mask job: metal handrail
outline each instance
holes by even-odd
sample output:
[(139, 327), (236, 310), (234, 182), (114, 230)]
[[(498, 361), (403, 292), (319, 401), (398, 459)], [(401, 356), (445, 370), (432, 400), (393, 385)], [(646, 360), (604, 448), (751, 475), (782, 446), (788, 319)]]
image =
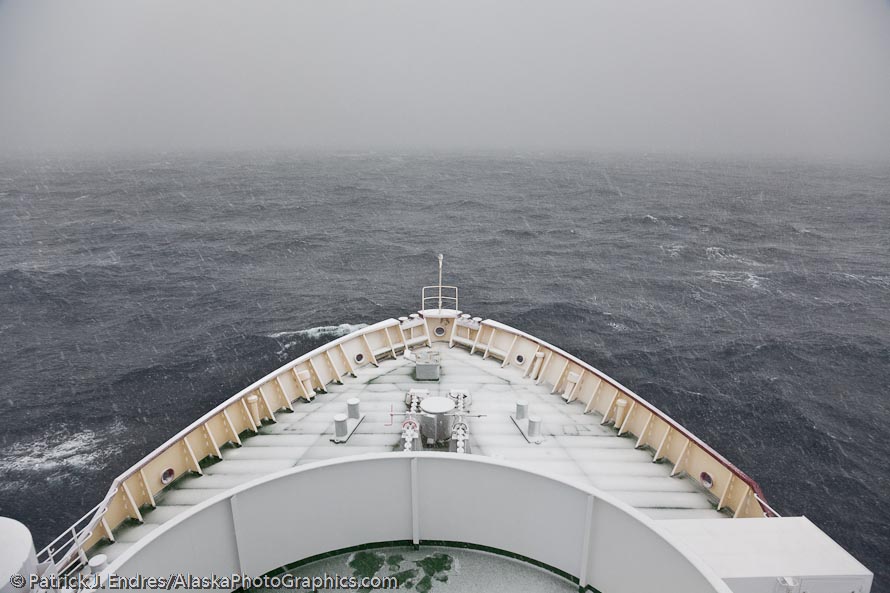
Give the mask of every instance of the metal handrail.
[[(320, 353), (358, 335), (378, 330), (387, 323), (397, 324), (396, 320), (389, 320), (359, 330), (335, 340), (297, 358), (252, 384), (206, 413), (115, 479), (103, 500), (74, 523), (37, 554), (39, 564), (47, 563), (47, 571), (54, 571), (59, 574), (79, 566), (85, 551), (84, 545), (100, 527), (100, 523), (123, 482), (212, 416), (232, 403), (245, 397), (249, 392), (285, 369), (292, 368)], [(589, 370), (617, 388), (672, 426), (714, 458), (752, 488), (755, 499), (766, 513), (776, 517), (780, 515), (763, 500), (758, 484), (684, 428), (648, 402), (587, 363), (539, 339), (502, 324), (486, 320), (486, 324), (528, 337), (533, 341)], [(453, 303), (456, 310), (458, 302), (458, 287), (438, 285), (423, 287), (422, 297), (424, 310), (427, 300), (433, 300), (439, 307), (446, 302)], [(438, 291), (430, 297), (425, 293), (432, 289)], [(453, 291), (453, 295), (443, 294), (443, 290)]]
[(759, 504), (764, 511), (769, 515), (775, 517), (781, 517), (781, 515), (762, 498), (759, 494), (755, 492), (754, 495), (755, 499)]
[[(76, 532), (78, 526), (88, 519), (92, 518), (98, 510), (102, 508), (105, 501), (103, 500), (86, 513), (79, 519), (72, 524), (68, 529), (58, 536), (36, 554), (39, 561), (42, 556), (49, 556), (75, 541), (76, 537), (72, 532), (73, 529)], [(64, 537), (70, 537), (63, 543), (59, 543)], [(84, 529), (88, 528), (85, 525)]]
[(661, 410), (631, 390), (593, 366), (569, 353), (538, 338), (504, 324), (488, 319), (481, 323), (486, 326), (506, 331), (515, 335), (524, 337), (550, 351), (554, 354), (574, 363), (592, 373), (600, 378), (659, 418), (694, 444), (728, 470), (749, 487), (765, 516), (782, 517), (765, 500), (760, 485), (744, 472)]
[[(83, 543), (89, 540), (107, 510), (108, 503), (118, 491), (118, 479), (117, 477), (103, 500), (75, 522), (65, 531), (37, 553), (36, 557), (39, 564), (48, 563), (47, 570), (53, 570), (55, 574), (62, 575), (71, 569), (76, 569), (84, 559)], [(63, 543), (58, 543), (67, 537)]]
[[(429, 307), (429, 309), (437, 309), (441, 311), (443, 308), (443, 303), (453, 304), (453, 309), (458, 310), (458, 288), (455, 286), (446, 286), (442, 284), (443, 272), (443, 262), (444, 258), (443, 254), (437, 254), (438, 264), (438, 284), (434, 286), (425, 286), (422, 290), (422, 297), (421, 310), (428, 310), (427, 301), (431, 300), (437, 305), (434, 307)], [(427, 297), (427, 290), (435, 289), (437, 293)], [(442, 294), (444, 289), (453, 291), (453, 295)]]
[[(391, 319), (355, 331), (332, 341), (314, 350), (304, 354), (263, 377), (222, 402), (196, 420), (114, 479), (103, 500), (71, 525), (37, 554), (38, 564), (48, 563), (45, 572), (55, 571), (55, 574), (62, 574), (66, 571), (79, 568), (83, 564), (84, 545), (100, 527), (100, 523), (122, 484), (129, 478), (210, 418), (233, 403), (247, 396), (251, 391), (278, 374), (299, 364), (341, 343), (366, 333), (376, 331), (389, 324), (396, 325), (398, 321)], [(58, 544), (64, 538), (69, 538), (62, 544)]]
[[(425, 286), (422, 290), (422, 297), (421, 310), (434, 309), (442, 309), (444, 304), (454, 305), (447, 308), (459, 309), (458, 302), (458, 287), (454, 286), (434, 285), (436, 286)], [(436, 290), (434, 294), (430, 295), (426, 294), (432, 290)], [(454, 294), (449, 294), (442, 291), (448, 291)], [(432, 306), (427, 305), (431, 300)]]

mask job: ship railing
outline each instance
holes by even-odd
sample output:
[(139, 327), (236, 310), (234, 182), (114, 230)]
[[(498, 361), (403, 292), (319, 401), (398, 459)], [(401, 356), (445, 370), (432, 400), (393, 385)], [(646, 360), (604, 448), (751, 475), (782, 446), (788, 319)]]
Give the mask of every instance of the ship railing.
[(86, 553), (82, 544), (91, 537), (94, 520), (99, 520), (105, 509), (106, 500), (103, 500), (79, 519), (70, 527), (36, 554), (38, 566), (44, 568), (42, 576), (50, 574), (59, 575), (67, 575), (87, 562)]
[(653, 461), (673, 463), (670, 475), (686, 474), (712, 497), (718, 511), (730, 511), (734, 517), (778, 517), (778, 513), (767, 503), (760, 487), (754, 480), (664, 412), (606, 374), (574, 356), (544, 341), (504, 324), (491, 320), (485, 320), (476, 328), (467, 328), (464, 336), (452, 334), (451, 343), (468, 347), (471, 353), (480, 352), (484, 358), (493, 357), (502, 360), (502, 366), (515, 365), (537, 384), (552, 385), (551, 394), (560, 394), (567, 403), (578, 402), (584, 405), (584, 413), (599, 413), (602, 417), (601, 424), (612, 423), (620, 435), (637, 437), (636, 447), (653, 450)]
[(87, 553), (103, 540), (114, 542), (114, 530), (127, 520), (142, 521), (142, 507), (156, 507), (155, 496), (186, 474), (202, 475), (201, 463), (209, 457), (220, 457), (220, 449), (229, 443), (241, 444), (240, 435), (246, 432), (255, 434), (266, 419), (275, 421), (275, 413), (283, 409), (293, 410), (292, 403), (301, 398), (310, 400), (328, 384), (354, 372), (356, 367), (376, 363), (379, 357), (395, 356), (406, 348), (406, 340), (396, 319), (389, 319), (335, 339), (271, 372), (215, 407), (114, 479), (103, 500), (40, 551), (37, 558), (41, 576), (71, 574), (88, 564)]
[[(326, 385), (364, 365), (406, 349), (411, 339), (404, 333), (398, 320), (390, 319), (336, 339), (280, 367), (228, 399), (184, 429), (115, 479), (104, 499), (39, 553), (42, 574), (67, 574), (85, 565), (88, 552), (103, 539), (114, 541), (114, 530), (127, 520), (142, 521), (141, 507), (156, 507), (154, 497), (185, 474), (202, 474), (201, 461), (220, 456), (220, 448), (229, 443), (240, 444), (240, 433), (256, 433), (266, 418), (274, 421), (275, 413), (300, 398), (312, 399), (317, 391), (324, 391)], [(672, 473), (686, 472), (719, 499), (718, 508), (732, 509), (737, 517), (779, 516), (765, 501), (756, 482), (656, 407), (592, 366), (541, 340), (498, 322), (486, 320), (462, 343), (452, 334), (453, 343), (471, 344), (471, 353), (476, 350), (518, 366), (530, 380), (553, 385), (552, 393), (562, 393), (567, 402), (579, 400), (586, 405), (583, 411), (603, 413), (603, 423), (615, 421), (619, 433), (638, 434), (638, 446), (652, 447), (655, 460), (674, 462)], [(433, 297), (438, 308), (440, 289), (453, 289), (453, 304), (457, 306), (457, 287), (424, 287), (424, 304), (427, 289), (436, 289)], [(630, 407), (621, 422), (616, 422), (619, 398), (629, 399)], [(705, 455), (692, 455), (699, 450)]]
[(422, 299), (421, 310), (442, 309), (459, 309), (458, 302), (458, 287), (454, 286), (449, 286), (437, 285), (435, 286), (425, 286), (422, 290)]
[(764, 511), (767, 516), (776, 517), (781, 517), (781, 515), (770, 505), (763, 498), (760, 494), (755, 492), (754, 497), (756, 501), (759, 505)]

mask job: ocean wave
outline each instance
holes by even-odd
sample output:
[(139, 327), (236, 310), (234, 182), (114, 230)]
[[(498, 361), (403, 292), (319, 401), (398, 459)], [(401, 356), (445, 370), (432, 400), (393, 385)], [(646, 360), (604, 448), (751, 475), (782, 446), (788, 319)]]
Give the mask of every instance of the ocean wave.
[(285, 356), (290, 349), (296, 346), (303, 340), (317, 340), (325, 338), (331, 339), (343, 336), (368, 326), (364, 323), (356, 324), (349, 324), (345, 323), (340, 325), (322, 326), (299, 330), (275, 332), (265, 336), (279, 341), (280, 349), (275, 353), (280, 357)]
[(758, 276), (751, 272), (718, 270), (708, 270), (702, 275), (708, 280), (716, 284), (731, 286), (742, 286), (752, 289), (761, 289), (763, 284), (767, 279), (761, 276)]
[(887, 289), (890, 289), (890, 276), (883, 275), (866, 275), (846, 273), (838, 273), (836, 274), (831, 274), (832, 278), (839, 279), (843, 282), (865, 286), (874, 286)]
[[(118, 448), (109, 446), (104, 441), (104, 437), (91, 430), (81, 430), (76, 433), (54, 430), (44, 434), (39, 438), (29, 443), (17, 443), (0, 455), (0, 472), (10, 472), (49, 471), (63, 468), (84, 469), (91, 469), (104, 465), (104, 460), (116, 457), (119, 452)], [(103, 435), (118, 434), (124, 430), (124, 425), (117, 420)]]
[(685, 245), (679, 244), (673, 244), (671, 245), (661, 245), (659, 246), (662, 252), (671, 258), (679, 258), (682, 254), (685, 249), (686, 249)]
[(368, 326), (368, 324), (361, 323), (357, 324), (345, 324), (326, 326), (320, 326), (306, 329), (290, 331), (284, 331), (266, 334), (266, 337), (276, 339), (300, 336), (313, 339), (325, 337), (339, 337), (353, 332)]
[(706, 256), (708, 260), (717, 261), (726, 261), (735, 262), (750, 266), (762, 266), (765, 264), (752, 260), (748, 259), (732, 253), (728, 252), (725, 248), (713, 246), (705, 249)]

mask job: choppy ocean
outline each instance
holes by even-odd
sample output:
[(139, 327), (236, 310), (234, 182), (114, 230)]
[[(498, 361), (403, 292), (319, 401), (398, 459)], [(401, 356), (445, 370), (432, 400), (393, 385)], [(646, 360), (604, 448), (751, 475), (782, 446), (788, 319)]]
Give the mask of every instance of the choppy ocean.
[(782, 514), (807, 516), (877, 573), (874, 591), (890, 591), (890, 230), (890, 166), (790, 161), (703, 160), (647, 156), (443, 155), (252, 153), (248, 154), (6, 159), (0, 164), (0, 513), (26, 522), (41, 547), (99, 501), (115, 476), (215, 404), (287, 361), (354, 327), (417, 310), (421, 285), (435, 283), (436, 253), (445, 253), (445, 280), (460, 286), (462, 310), (517, 326), (587, 360), (655, 403), (760, 482), (770, 503)]

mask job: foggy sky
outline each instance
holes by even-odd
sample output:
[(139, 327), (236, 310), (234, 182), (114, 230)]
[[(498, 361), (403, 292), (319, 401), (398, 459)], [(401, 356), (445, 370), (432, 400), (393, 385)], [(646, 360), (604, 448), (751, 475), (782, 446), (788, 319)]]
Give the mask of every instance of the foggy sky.
[(886, 0), (391, 0), (130, 0), (90, 1), (0, 0), (0, 150), (139, 150), (288, 148), (319, 149), (511, 149), (822, 154), (890, 158), (890, 3)]

